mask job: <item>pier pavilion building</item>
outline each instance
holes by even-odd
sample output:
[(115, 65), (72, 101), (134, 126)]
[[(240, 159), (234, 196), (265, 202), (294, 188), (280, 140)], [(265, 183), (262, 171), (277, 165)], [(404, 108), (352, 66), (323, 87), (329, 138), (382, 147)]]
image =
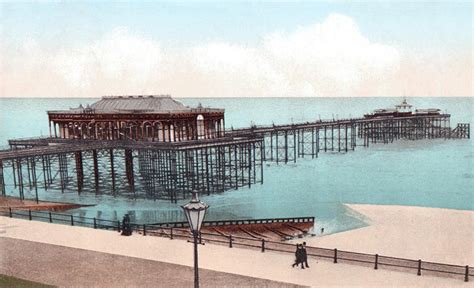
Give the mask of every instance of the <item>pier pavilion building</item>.
[(212, 139), (224, 136), (224, 109), (204, 108), (200, 104), (195, 108), (189, 107), (167, 95), (146, 95), (142, 96), (105, 96), (100, 100), (90, 105), (58, 111), (48, 111), (50, 137), (69, 139), (123, 140), (170, 142), (176, 142), (203, 139)]

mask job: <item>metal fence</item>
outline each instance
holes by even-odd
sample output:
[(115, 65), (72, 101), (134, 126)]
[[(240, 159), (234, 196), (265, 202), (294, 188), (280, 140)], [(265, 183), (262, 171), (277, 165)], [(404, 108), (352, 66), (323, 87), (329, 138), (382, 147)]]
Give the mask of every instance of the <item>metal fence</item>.
[(96, 229), (103, 229), (120, 231), (121, 227), (120, 221), (115, 221), (105, 220), (97, 218), (92, 218), (51, 212), (42, 211), (26, 210), (15, 210), (9, 209), (9, 211), (0, 213), (5, 216), (7, 215), (11, 218), (18, 218), (22, 219), (35, 220), (52, 223), (64, 224), (74, 226), (88, 227)]
[[(307, 246), (307, 255), (315, 259), (329, 260), (335, 263), (344, 263), (355, 264), (370, 267), (377, 270), (381, 268), (406, 272), (411, 273), (415, 273), (419, 276), (424, 275), (430, 275), (462, 279), (467, 283), (470, 276), (474, 276), (474, 272), (469, 265), (465, 266), (431, 262), (427, 261), (400, 258), (385, 256), (377, 254), (367, 254), (341, 250)], [(5, 216), (23, 219), (45, 221), (43, 222), (55, 223), (109, 230), (121, 231), (121, 222), (50, 212), (42, 211), (20, 210), (14, 211), (10, 208), (9, 211), (0, 213)], [(210, 243), (226, 245), (230, 248), (237, 247), (242, 247), (259, 250), (262, 252), (271, 251), (294, 254), (296, 248), (294, 244), (281, 242), (230, 235), (219, 233), (200, 232), (199, 238), (200, 244)], [(169, 223), (147, 224), (140, 225), (138, 224), (131, 224), (132, 230), (145, 236), (149, 235), (165, 237), (172, 239), (181, 239), (192, 241), (193, 237), (186, 225), (180, 222), (182, 225), (173, 226)], [(228, 221), (212, 221), (209, 226), (214, 226), (217, 222), (221, 223), (245, 221), (253, 221), (251, 220), (230, 220)], [(262, 219), (264, 220), (277, 222), (282, 219)], [(308, 220), (313, 217), (302, 217)]]

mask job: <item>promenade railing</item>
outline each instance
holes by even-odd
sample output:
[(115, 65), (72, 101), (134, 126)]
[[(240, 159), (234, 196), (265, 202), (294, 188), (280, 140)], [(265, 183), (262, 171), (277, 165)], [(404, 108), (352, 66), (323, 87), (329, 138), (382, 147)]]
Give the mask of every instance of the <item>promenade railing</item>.
[[(307, 255), (315, 259), (327, 260), (336, 263), (347, 263), (360, 265), (377, 269), (381, 268), (406, 272), (415, 273), (419, 276), (424, 275), (431, 275), (462, 279), (467, 283), (474, 274), (474, 269), (470, 269), (471, 265), (464, 266), (410, 259), (393, 257), (376, 254), (361, 253), (342, 250), (307, 246)], [(110, 230), (121, 231), (121, 222), (67, 214), (44, 211), (20, 210), (10, 210), (0, 213), (4, 216), (16, 218), (85, 227)], [(263, 235), (261, 238), (240, 236), (222, 233), (216, 229), (216, 233), (206, 232), (200, 232), (199, 239), (201, 244), (209, 243), (225, 245), (230, 248), (241, 247), (258, 250), (262, 252), (271, 251), (294, 254), (296, 249), (295, 244), (270, 240)], [(131, 224), (132, 230), (145, 236), (150, 235), (192, 241), (193, 238), (185, 222), (167, 222), (169, 223), (145, 224)], [(211, 227), (223, 225), (268, 223), (284, 223), (284, 217), (274, 219), (209, 221), (203, 226)], [(297, 219), (307, 219), (298, 221), (310, 221), (314, 217), (302, 217)]]

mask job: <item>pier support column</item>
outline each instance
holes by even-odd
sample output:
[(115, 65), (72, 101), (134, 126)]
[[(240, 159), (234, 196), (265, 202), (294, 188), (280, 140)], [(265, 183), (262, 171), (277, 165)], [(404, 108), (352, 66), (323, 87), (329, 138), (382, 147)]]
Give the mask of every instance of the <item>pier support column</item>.
[(110, 169), (112, 184), (112, 190), (114, 197), (115, 195), (115, 175), (114, 158), (113, 149), (112, 147), (109, 151), (110, 157)]
[[(253, 146), (250, 144), (247, 145), (248, 151), (248, 187), (250, 188), (252, 183), (254, 183), (252, 180), (252, 176), (254, 175), (255, 167), (255, 155), (256, 154), (252, 153), (253, 150), (255, 153), (255, 146)], [(254, 179), (256, 178), (254, 177), (253, 177)], [(251, 155), (253, 154), (253, 156)]]
[(83, 162), (82, 153), (81, 151), (77, 151), (76, 153), (75, 151), (75, 161), (76, 167), (77, 185), (78, 193), (82, 192), (84, 176), (83, 173)]
[(44, 189), (47, 190), (48, 186), (47, 179), (47, 175), (45, 161), (44, 156), (41, 156), (42, 168), (43, 179)]
[(369, 147), (372, 136), (372, 123), (367, 123), (369, 124), (364, 124), (366, 125), (365, 129), (366, 133), (366, 147)]
[(355, 124), (351, 124), (351, 146), (352, 150), (355, 150), (355, 148), (357, 145), (357, 126)]
[(53, 179), (51, 169), (51, 160), (49, 155), (45, 155), (44, 157), (45, 161), (43, 162), (45, 162), (46, 180), (47, 184), (44, 186), (48, 187), (53, 183)]
[(345, 151), (347, 154), (348, 150), (348, 125), (346, 124), (344, 129), (345, 131)]
[(270, 161), (273, 161), (273, 132), (274, 131), (270, 132)]
[(3, 197), (4, 196), (6, 195), (4, 179), (3, 167), (3, 163), (1, 159), (0, 162), (0, 193)]
[(331, 125), (331, 151), (334, 151), (334, 127), (335, 126)]
[(32, 187), (31, 172), (30, 163), (30, 159), (28, 158), (26, 158), (27, 170), (28, 180), (29, 188), (31, 191)]
[(96, 194), (98, 193), (99, 183), (99, 174), (98, 163), (97, 154), (97, 150), (92, 150), (93, 162), (94, 175), (94, 179)]
[(315, 138), (316, 146), (316, 154), (315, 152), (316, 159), (318, 157), (320, 149), (320, 143), (319, 128), (316, 128), (316, 140)]
[[(249, 144), (249, 149), (251, 149), (252, 150), (249, 155), (249, 160), (251, 160), (250, 165), (250, 167), (252, 171), (253, 180), (251, 181), (253, 185), (257, 183), (256, 170), (257, 165), (256, 162), (256, 153), (257, 155), (256, 147), (255, 143), (251, 143), (253, 144)], [(250, 176), (250, 171), (249, 174)], [(249, 186), (250, 188), (250, 185)]]
[(338, 137), (337, 135), (338, 139), (338, 152), (341, 152), (341, 125), (338, 125)]
[(276, 157), (276, 162), (278, 165), (279, 159), (279, 147), (278, 143), (279, 145), (278, 134), (280, 132), (276, 131), (275, 138), (276, 138), (275, 142), (276, 148), (276, 153), (275, 151)]
[(234, 164), (235, 180), (235, 185), (234, 187), (236, 191), (238, 188), (238, 156), (238, 152), (237, 145), (233, 145), (234, 160)]
[(294, 151), (293, 156), (294, 163), (296, 163), (297, 155), (297, 147), (298, 149), (297, 145), (296, 136), (297, 130), (293, 130), (293, 147)]
[[(168, 155), (167, 156), (169, 163), (169, 177), (170, 175), (169, 184), (169, 189), (171, 196), (171, 200), (173, 203), (177, 203), (177, 186), (178, 182), (177, 161), (177, 155), (176, 151), (170, 151)], [(209, 176), (210, 175), (206, 174), (206, 178), (209, 186)], [(208, 189), (208, 195), (210, 194)]]
[(324, 152), (327, 152), (327, 126), (324, 126)]
[(39, 202), (38, 193), (37, 181), (36, 170), (36, 166), (35, 159), (33, 156), (31, 159), (31, 170), (33, 186), (35, 191), (35, 198), (37, 204)]
[(261, 179), (260, 183), (263, 184), (264, 177), (263, 172), (263, 163), (265, 159), (264, 157), (265, 153), (264, 144), (264, 142), (263, 139), (260, 145), (260, 175)]
[(126, 174), (129, 186), (130, 186), (130, 190), (133, 192), (135, 192), (134, 178), (134, 172), (133, 159), (132, 150), (126, 149), (125, 152), (125, 162)]
[(67, 168), (68, 170), (67, 163), (67, 158), (66, 154), (58, 154), (59, 169), (60, 181), (62, 194), (64, 191), (67, 185), (68, 177), (68, 173)]
[(12, 172), (14, 184), (14, 188), (18, 187), (17, 186), (16, 175), (15, 160), (11, 160), (12, 166)]
[(22, 200), (24, 199), (23, 188), (23, 179), (21, 163), (21, 158), (17, 159), (16, 160), (17, 164), (16, 166), (16, 170), (18, 182), (19, 194), (20, 199)]
[(209, 160), (209, 152), (207, 147), (203, 149), (201, 150), (201, 154), (203, 150), (204, 152), (204, 161), (206, 177), (207, 181), (206, 182), (207, 195), (210, 195), (211, 189), (211, 181), (209, 165), (210, 161)]

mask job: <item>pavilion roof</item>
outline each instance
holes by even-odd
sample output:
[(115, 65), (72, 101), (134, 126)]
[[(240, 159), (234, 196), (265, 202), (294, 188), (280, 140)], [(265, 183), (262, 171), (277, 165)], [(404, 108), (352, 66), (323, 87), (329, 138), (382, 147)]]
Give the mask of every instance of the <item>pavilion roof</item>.
[(97, 102), (94, 103), (89, 107), (97, 111), (109, 112), (134, 111), (141, 110), (146, 112), (178, 111), (191, 110), (191, 108), (171, 98), (172, 97), (167, 95), (161, 96), (150, 95), (148, 96), (105, 96)]
[(175, 113), (190, 112), (223, 112), (223, 109), (204, 108), (200, 105), (196, 108), (192, 108), (172, 98), (168, 95), (140, 95), (138, 96), (104, 96), (98, 101), (86, 107), (81, 106), (74, 108), (70, 108), (70, 110), (60, 111), (47, 111), (50, 112), (73, 113), (73, 114), (86, 112), (103, 113), (170, 113), (177, 112)]

